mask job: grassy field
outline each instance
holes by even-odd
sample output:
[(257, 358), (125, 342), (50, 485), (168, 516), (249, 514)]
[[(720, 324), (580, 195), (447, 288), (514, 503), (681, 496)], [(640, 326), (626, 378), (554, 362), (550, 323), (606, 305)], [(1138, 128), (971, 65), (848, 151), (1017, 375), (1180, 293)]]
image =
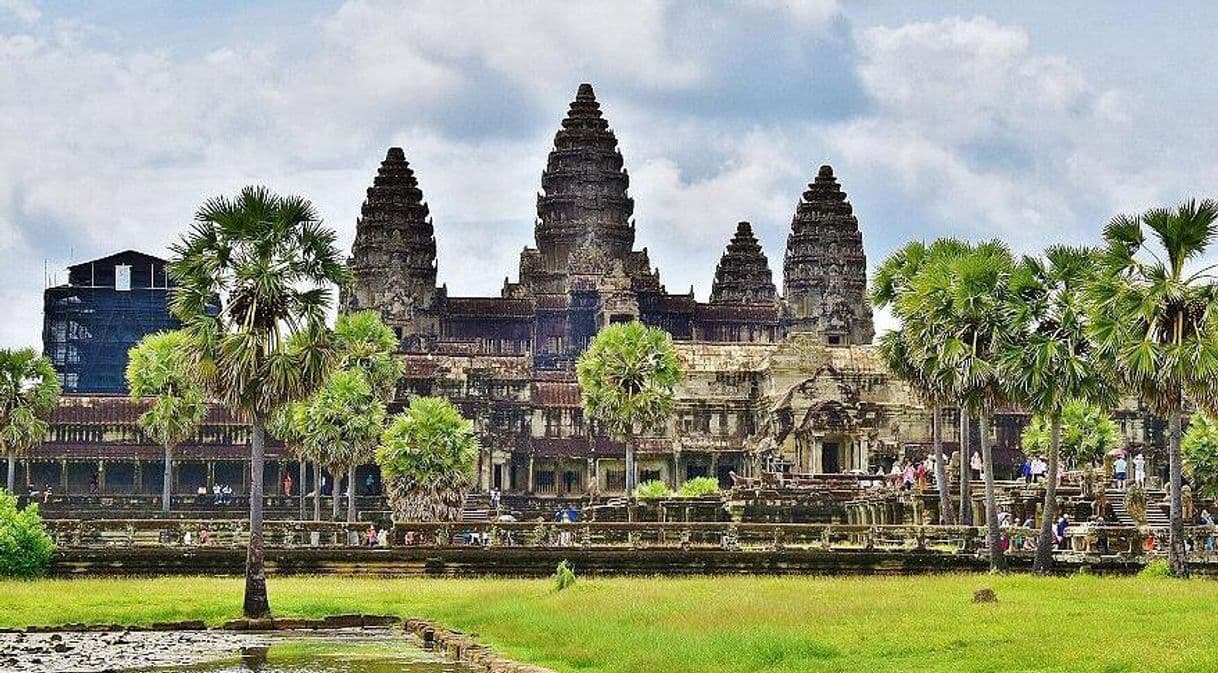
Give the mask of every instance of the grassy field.
[[(272, 604), (278, 616), (318, 616), (348, 611), (426, 617), (470, 632), (514, 658), (570, 672), (625, 673), (715, 673), (799, 671), (925, 672), (1056, 671), (1090, 672), (1218, 670), (1218, 652), (1213, 639), (1218, 623), (1218, 582), (1198, 580), (1183, 582), (1169, 579), (952, 575), (896, 578), (800, 578), (722, 577), (681, 579), (584, 579), (566, 592), (554, 593), (548, 582), (532, 580), (388, 580), (345, 578), (273, 578), (270, 583)], [(0, 627), (76, 622), (131, 623), (197, 618), (213, 623), (238, 615), (241, 595), (239, 579), (193, 578), (0, 582)], [(985, 585), (997, 590), (998, 604), (971, 604), (972, 591)]]

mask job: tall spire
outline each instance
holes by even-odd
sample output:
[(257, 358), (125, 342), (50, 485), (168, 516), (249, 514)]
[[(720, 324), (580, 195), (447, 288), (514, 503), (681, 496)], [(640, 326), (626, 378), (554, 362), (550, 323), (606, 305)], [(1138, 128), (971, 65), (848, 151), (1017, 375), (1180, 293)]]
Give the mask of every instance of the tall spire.
[(717, 266), (710, 296), (711, 303), (756, 304), (774, 305), (776, 292), (767, 259), (748, 221), (738, 222), (736, 231), (728, 245)]
[(535, 237), (544, 272), (565, 274), (572, 263), (572, 252), (582, 250), (580, 257), (596, 257), (607, 261), (624, 260), (630, 253), (634, 242), (633, 201), (628, 195), (629, 177), (624, 169), (616, 138), (602, 112), (591, 85), (584, 82), (580, 87), (556, 135), (541, 182), (543, 193), (538, 195)]
[(345, 294), (343, 305), (348, 310), (378, 308), (387, 322), (399, 328), (401, 335), (411, 334), (416, 310), (430, 306), (436, 295), (436, 245), (433, 226), (422, 192), (401, 147), (390, 147), (379, 168), (362, 206), (349, 266), (354, 280)]
[(790, 330), (818, 333), (830, 344), (869, 344), (874, 336), (871, 307), (866, 294), (866, 260), (857, 219), (830, 166), (823, 164), (798, 205), (788, 238), (784, 266), (784, 295)]

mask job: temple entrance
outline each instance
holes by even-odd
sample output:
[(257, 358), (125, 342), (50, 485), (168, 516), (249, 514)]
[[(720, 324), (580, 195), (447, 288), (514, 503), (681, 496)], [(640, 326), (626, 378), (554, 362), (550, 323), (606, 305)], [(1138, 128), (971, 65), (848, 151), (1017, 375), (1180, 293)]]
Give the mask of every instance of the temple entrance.
[(821, 456), (821, 471), (827, 473), (837, 473), (841, 471), (841, 464), (839, 459), (840, 445), (837, 441), (826, 441), (822, 443)]

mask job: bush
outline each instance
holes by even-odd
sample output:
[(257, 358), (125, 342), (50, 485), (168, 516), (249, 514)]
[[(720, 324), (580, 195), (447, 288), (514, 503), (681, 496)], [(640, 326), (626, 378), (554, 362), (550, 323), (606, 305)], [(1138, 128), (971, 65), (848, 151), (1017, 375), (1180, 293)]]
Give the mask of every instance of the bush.
[(720, 492), (719, 484), (717, 479), (710, 477), (697, 477), (684, 482), (681, 486), (678, 494), (680, 497), (691, 498), (711, 496), (717, 496)]
[(638, 485), (635, 490), (635, 497), (641, 500), (656, 500), (668, 497), (671, 493), (667, 486), (663, 481), (657, 480), (651, 480)]
[(43, 524), (36, 504), (30, 504), (24, 509), (18, 509), (16, 497), (0, 490), (0, 577), (19, 578), (34, 578), (45, 574), (55, 547)]
[(558, 564), (554, 578), (554, 587), (556, 592), (560, 592), (574, 585), (576, 581), (576, 575), (567, 560), (563, 560)]
[(1167, 559), (1161, 558), (1157, 558), (1147, 563), (1137, 576), (1144, 578), (1165, 578), (1172, 577), (1170, 564)]

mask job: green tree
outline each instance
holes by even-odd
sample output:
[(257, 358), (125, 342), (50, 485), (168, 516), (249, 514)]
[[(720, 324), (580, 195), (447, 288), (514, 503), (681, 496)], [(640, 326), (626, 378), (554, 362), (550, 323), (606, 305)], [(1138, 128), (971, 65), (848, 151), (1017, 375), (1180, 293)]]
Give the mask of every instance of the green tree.
[[(1012, 330), (1011, 313), (1007, 308), (1009, 279), (1014, 267), (1014, 260), (1007, 246), (995, 241), (962, 247), (957, 253), (937, 256), (912, 278), (910, 290), (897, 298), (897, 306), (901, 315), (924, 315), (925, 319), (902, 328), (908, 331), (908, 342), (924, 350), (936, 349), (945, 366), (935, 368), (936, 387), (953, 392), (959, 404), (978, 417), (980, 426), (981, 452), (984, 463), (987, 534), (991, 569), (1004, 570), (1005, 560), (999, 542), (995, 474), (990, 437), (990, 422), (995, 406), (1006, 400), (1006, 389), (997, 369), (1001, 346)], [(967, 454), (961, 449), (962, 471), (967, 469)]]
[[(1066, 402), (1061, 414), (1060, 429), (1060, 460), (1077, 465), (1099, 463), (1108, 452), (1121, 446), (1122, 438), (1117, 424), (1103, 408), (1097, 405), (1078, 400)], [(1036, 413), (1021, 432), (1021, 445), (1027, 453), (1048, 454), (1052, 440), (1052, 430), (1051, 423), (1045, 414)]]
[(1048, 470), (1039, 544), (1036, 548), (1034, 570), (1047, 574), (1052, 564), (1053, 523), (1056, 518), (1057, 490), (1064, 412), (1071, 403), (1094, 402), (1108, 405), (1116, 402), (1116, 388), (1103, 359), (1098, 357), (1087, 333), (1089, 322), (1085, 289), (1095, 271), (1096, 251), (1064, 246), (1054, 246), (1047, 249), (1042, 258), (1025, 256), (1010, 276), (1006, 310), (1010, 310), (1012, 328), (1002, 341), (997, 356), (999, 373), (1012, 399), (1024, 407), (1042, 415), (1049, 428)]
[(55, 546), (44, 526), (36, 504), (30, 503), (23, 509), (18, 509), (15, 495), (0, 491), (0, 577), (31, 578), (43, 575), (49, 565)]
[(1218, 217), (1218, 203), (1208, 200), (1187, 202), (1174, 209), (1156, 208), (1137, 215), (1119, 215), (1104, 228), (1105, 246), (1097, 278), (1091, 287), (1092, 337), (1101, 355), (1111, 362), (1125, 387), (1168, 418), (1168, 443), (1171, 497), (1169, 558), (1174, 575), (1187, 576), (1182, 494), (1181, 426), (1183, 409), (1190, 400), (1211, 413), (1218, 408), (1218, 298), (1211, 266), (1196, 268), (1196, 262), (1214, 239)]
[(330, 375), (322, 387), (304, 406), (303, 442), (309, 453), (328, 468), (332, 475), (334, 488), (332, 516), (337, 520), (339, 511), (339, 486), (344, 473), (348, 474), (348, 522), (355, 522), (355, 486), (353, 477), (355, 466), (371, 461), (384, 427), (386, 413), (384, 404), (376, 394), (364, 373), (359, 370), (337, 370)]
[[(304, 402), (294, 402), (277, 408), (268, 419), (267, 432), (284, 443), (285, 449), (298, 459), (298, 490), (299, 506), (298, 517), (303, 521), (306, 516), (306, 465), (311, 460), (304, 441), (305, 422), (304, 417), (306, 406)], [(314, 491), (314, 521), (320, 521), (320, 483), (317, 482)], [(318, 467), (314, 463), (315, 473)]]
[(148, 334), (130, 349), (125, 375), (133, 401), (151, 397), (151, 405), (138, 419), (139, 425), (149, 437), (163, 447), (164, 459), (162, 494), (162, 512), (170, 512), (173, 476), (172, 470), (174, 449), (194, 434), (206, 416), (207, 408), (203, 391), (190, 372), (186, 344), (187, 337), (181, 330)]
[(453, 521), (459, 518), (465, 497), (474, 481), (479, 445), (473, 426), (448, 400), (436, 397), (414, 397), (404, 411), (393, 417), (383, 434), (375, 457), (382, 471), (387, 492), (397, 521)]
[(675, 389), (684, 376), (669, 334), (659, 329), (646, 326), (637, 322), (610, 325), (599, 332), (579, 359), (576, 369), (585, 416), (601, 424), (607, 431), (624, 442), (626, 454), (626, 491), (633, 495), (637, 482), (637, 468), (635, 460), (635, 437), (641, 432), (663, 429), (672, 413), (675, 401)]
[(56, 372), (49, 360), (38, 355), (32, 348), (16, 349), (0, 349), (0, 442), (7, 455), (7, 492), (15, 493), (16, 457), (43, 441), (48, 431), (47, 419), (55, 407), (62, 391)]
[(1196, 414), (1190, 420), (1188, 429), (1184, 434), (1181, 441), (1181, 448), (1184, 467), (1189, 475), (1195, 490), (1206, 497), (1218, 497), (1218, 422), (1206, 414)]
[(172, 275), (178, 283), (172, 298), (172, 311), (183, 322), (193, 367), (204, 385), (219, 401), (250, 422), (250, 528), (243, 611), (248, 618), (263, 618), (271, 615), (265, 580), (263, 534), (263, 480), (266, 428), (271, 415), (281, 406), (307, 397), (319, 387), (335, 358), (335, 350), (324, 318), (332, 303), (333, 287), (349, 280), (332, 230), (324, 227), (311, 203), (302, 197), (276, 195), (264, 187), (246, 187), (235, 197), (220, 196), (209, 200), (198, 210), (192, 230), (173, 246)]
[[(958, 254), (964, 250), (964, 244), (954, 239), (940, 239), (929, 246), (919, 241), (909, 243), (885, 259), (876, 272), (871, 285), (871, 301), (878, 308), (890, 308), (903, 327), (889, 331), (880, 337), (878, 347), (881, 358), (892, 373), (908, 383), (918, 396), (930, 407), (932, 415), (932, 443), (941, 523), (952, 523), (952, 504), (942, 443), (941, 408), (952, 396), (952, 391), (945, 387), (952, 377), (944, 375), (943, 368), (950, 366), (941, 356), (941, 351), (922, 347), (909, 341), (910, 334), (923, 334), (936, 327), (925, 323), (930, 315), (919, 312), (906, 312), (901, 309), (910, 307), (911, 302), (898, 302), (899, 298), (911, 291), (912, 281), (932, 260)], [(967, 492), (967, 472), (962, 471), (962, 494)], [(965, 506), (967, 495), (962, 495), (961, 502)]]

